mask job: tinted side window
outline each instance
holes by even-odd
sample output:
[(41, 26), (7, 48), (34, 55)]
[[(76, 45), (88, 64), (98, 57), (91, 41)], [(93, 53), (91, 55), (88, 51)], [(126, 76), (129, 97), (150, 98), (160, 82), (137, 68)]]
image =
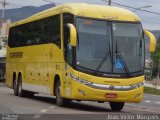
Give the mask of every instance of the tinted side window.
[(14, 34), (14, 28), (10, 28), (9, 33), (8, 44), (11, 48), (12, 47), (14, 46), (14, 42), (13, 38)]
[(11, 47), (19, 47), (23, 45), (21, 44), (25, 44), (24, 41), (25, 43), (25, 38), (23, 37), (25, 37), (24, 33), (25, 33), (23, 28), (22, 27), (24, 26), (16, 26), (18, 27), (14, 27), (10, 29), (9, 36), (8, 45)]
[[(69, 36), (68, 36), (69, 35), (69, 31), (67, 26), (67, 23), (72, 23), (73, 24), (74, 23), (74, 18), (72, 14), (66, 13), (63, 14), (63, 34), (64, 34), (64, 42), (67, 42)], [(65, 44), (64, 45), (65, 45)], [(64, 46), (65, 47), (65, 46)]]
[(50, 31), (54, 31), (50, 33), (53, 33), (52, 37), (53, 35), (52, 40), (51, 38), (49, 42), (51, 43), (55, 43), (57, 46), (61, 47), (61, 43), (60, 32), (60, 15), (56, 15), (58, 16), (55, 16), (52, 22), (52, 27)]
[(10, 47), (18, 47), (25, 46), (36, 45), (41, 44), (54, 43), (59, 47), (61, 46), (60, 31), (60, 15), (55, 15), (57, 16), (54, 16), (39, 20), (25, 24), (14, 27), (10, 29), (9, 39), (9, 43), (8, 43)]
[(73, 15), (68, 13), (64, 13), (63, 16), (63, 29), (64, 43), (64, 47), (65, 59), (66, 59), (68, 63), (72, 65), (73, 61), (73, 48), (70, 46), (69, 41), (69, 28), (67, 27), (67, 23), (72, 23), (73, 24), (74, 23), (74, 19)]

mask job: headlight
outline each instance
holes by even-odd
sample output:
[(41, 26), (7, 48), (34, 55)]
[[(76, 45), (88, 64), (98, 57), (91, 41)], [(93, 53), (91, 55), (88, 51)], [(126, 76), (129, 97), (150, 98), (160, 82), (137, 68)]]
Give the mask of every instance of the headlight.
[(137, 83), (132, 85), (129, 85), (134, 88), (138, 88), (142, 86), (143, 86), (144, 83), (142, 82)]
[(89, 81), (88, 81), (77, 77), (72, 74), (71, 73), (71, 77), (78, 82), (85, 85), (92, 84), (94, 83)]

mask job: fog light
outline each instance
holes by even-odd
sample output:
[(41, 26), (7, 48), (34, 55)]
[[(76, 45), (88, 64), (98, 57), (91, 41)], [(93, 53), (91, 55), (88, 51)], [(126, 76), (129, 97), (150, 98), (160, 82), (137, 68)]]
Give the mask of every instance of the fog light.
[(79, 94), (85, 96), (85, 91), (78, 89)]
[(136, 98), (140, 97), (141, 93), (137, 94), (136, 94), (134, 98), (136, 99)]

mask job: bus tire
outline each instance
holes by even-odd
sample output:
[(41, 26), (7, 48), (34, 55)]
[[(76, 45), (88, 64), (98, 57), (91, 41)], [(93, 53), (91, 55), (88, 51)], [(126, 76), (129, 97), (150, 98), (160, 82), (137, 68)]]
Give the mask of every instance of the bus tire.
[(18, 88), (16, 80), (15, 79), (13, 83), (14, 95), (17, 96), (18, 96)]
[(62, 106), (61, 107), (66, 105), (67, 101), (68, 100), (64, 100), (66, 99), (62, 97), (61, 94), (61, 84), (59, 79), (56, 83), (56, 89), (55, 87), (56, 92), (55, 90), (56, 96), (56, 103), (58, 106)]
[(19, 97), (23, 97), (24, 95), (24, 90), (22, 88), (22, 79), (21, 74), (18, 78), (18, 95)]
[(123, 102), (110, 102), (110, 106), (113, 111), (121, 111), (123, 108), (125, 103)]

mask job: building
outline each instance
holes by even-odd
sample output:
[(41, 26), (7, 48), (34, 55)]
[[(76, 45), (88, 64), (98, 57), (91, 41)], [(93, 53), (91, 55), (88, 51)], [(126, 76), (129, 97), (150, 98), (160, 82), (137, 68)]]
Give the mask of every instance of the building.
[(1, 81), (5, 79), (5, 75), (6, 63), (6, 50), (8, 38), (9, 32), (9, 26), (11, 22), (11, 20), (9, 20), (1, 22), (0, 35), (0, 79)]

